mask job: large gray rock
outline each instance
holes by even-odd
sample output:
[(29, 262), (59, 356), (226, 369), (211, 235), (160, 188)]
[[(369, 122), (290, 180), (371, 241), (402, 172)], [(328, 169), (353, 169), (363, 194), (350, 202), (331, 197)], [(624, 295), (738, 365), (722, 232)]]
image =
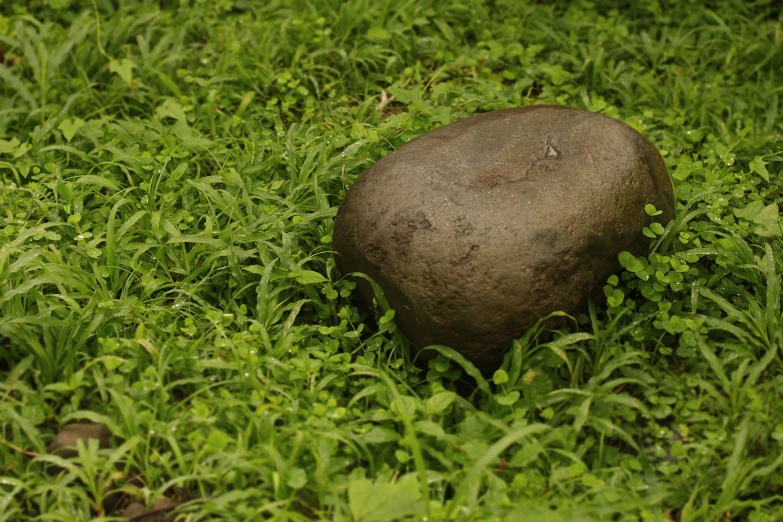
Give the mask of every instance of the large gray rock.
[[(658, 218), (663, 224), (673, 217), (674, 197), (672, 184), (661, 156), (647, 139), (624, 123), (599, 114), (557, 106), (537, 106), (486, 113), (439, 128), (404, 145), (375, 164), (349, 189), (337, 215), (333, 236), (337, 265), (343, 273), (363, 272), (378, 282), (396, 313), (396, 325), (420, 348), (433, 344), (448, 345), (485, 370), (498, 364), (509, 341), (523, 334), (538, 318), (555, 310), (572, 311), (577, 309), (591, 290), (619, 268), (617, 256), (623, 249), (638, 255), (646, 253), (650, 241), (640, 231), (651, 222), (643, 207), (651, 203), (664, 212)], [(373, 299), (368, 285), (359, 285), (360, 295), (366, 303)]]

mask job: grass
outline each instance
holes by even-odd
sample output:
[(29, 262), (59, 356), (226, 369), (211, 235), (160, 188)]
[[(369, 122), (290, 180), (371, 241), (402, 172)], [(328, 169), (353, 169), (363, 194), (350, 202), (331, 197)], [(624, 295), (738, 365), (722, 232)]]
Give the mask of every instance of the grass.
[[(296, 0), (140, 1), (10, 0), (0, 7), (0, 438), (0, 520), (116, 520), (127, 502), (173, 498), (180, 520), (282, 520), (661, 521), (783, 520), (783, 326), (780, 306), (783, 247), (780, 212), (783, 166), (783, 15), (775, 1), (690, 1), (591, 2)], [(421, 368), (385, 308), (374, 313), (356, 309), (351, 284), (336, 272), (330, 249), (333, 218), (345, 191), (368, 166), (417, 135), (480, 112), (543, 102), (594, 110), (625, 121), (649, 137), (663, 154), (677, 188), (677, 218), (663, 230), (647, 230), (654, 251), (648, 258), (621, 257), (624, 271), (606, 282), (607, 303), (593, 303), (544, 343), (539, 326), (515, 342), (502, 369), (488, 380), (448, 349)], [(87, 443), (70, 461), (46, 451), (63, 424), (102, 422), (115, 436), (110, 449)], [(114, 491), (121, 494), (117, 508), (104, 503)]]

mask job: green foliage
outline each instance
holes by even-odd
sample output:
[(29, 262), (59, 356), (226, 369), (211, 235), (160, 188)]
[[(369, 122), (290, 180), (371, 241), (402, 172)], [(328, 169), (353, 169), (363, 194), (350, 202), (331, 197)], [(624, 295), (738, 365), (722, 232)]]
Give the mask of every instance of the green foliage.
[[(148, 504), (163, 495), (177, 500), (184, 520), (521, 520), (705, 520), (744, 519), (756, 522), (781, 519), (783, 432), (780, 284), (783, 229), (781, 225), (783, 19), (775, 2), (691, 1), (588, 2), (445, 1), (132, 1), (13, 0), (0, 6), (0, 514), (0, 520), (87, 520), (117, 516), (103, 502), (115, 492)], [(650, 255), (619, 254), (619, 269), (580, 314), (545, 317), (511, 345), (502, 368), (489, 378), (447, 346), (431, 347), (438, 355), (424, 362), (411, 352), (376, 284), (376, 313), (359, 310), (354, 284), (336, 271), (330, 248), (334, 216), (346, 190), (367, 167), (402, 144), (437, 127), (488, 110), (543, 103), (563, 104), (618, 117), (649, 137), (661, 152), (675, 182), (677, 217), (665, 224), (654, 206), (646, 206)], [(111, 450), (81, 444), (73, 461), (45, 453), (59, 426), (76, 421), (101, 422), (116, 436)]]

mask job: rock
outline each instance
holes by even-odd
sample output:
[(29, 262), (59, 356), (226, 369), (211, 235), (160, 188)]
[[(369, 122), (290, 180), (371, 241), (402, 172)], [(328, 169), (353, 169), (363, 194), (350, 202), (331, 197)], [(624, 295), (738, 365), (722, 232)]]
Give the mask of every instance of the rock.
[(122, 515), (123, 519), (128, 520), (133, 520), (138, 518), (146, 513), (145, 506), (142, 502), (132, 502), (123, 510)]
[(122, 514), (122, 518), (127, 521), (142, 522), (169, 522), (175, 519), (171, 511), (177, 507), (178, 503), (166, 497), (156, 500), (146, 511), (144, 504), (140, 502), (131, 502), (125, 509)]
[(72, 458), (77, 456), (77, 441), (81, 440), (86, 447), (91, 439), (98, 439), (100, 449), (105, 449), (109, 447), (111, 433), (105, 426), (98, 424), (78, 423), (63, 426), (48, 447), (48, 451), (63, 458)]
[[(379, 283), (396, 314), (395, 322), (419, 349), (434, 344), (449, 345), (481, 368), (491, 369), (501, 362), (504, 348), (543, 315), (557, 310), (572, 311), (578, 308), (591, 290), (620, 268), (616, 255), (624, 249), (640, 256), (648, 251), (649, 241), (640, 230), (651, 222), (643, 207), (651, 203), (663, 212), (657, 219), (664, 224), (673, 217), (674, 189), (661, 156), (647, 139), (624, 123), (599, 114), (557, 106), (537, 106), (484, 113), (440, 128), (413, 140), (376, 163), (349, 189), (336, 217), (333, 238), (337, 264), (342, 273), (363, 272)], [(372, 303), (371, 288), (358, 279), (360, 296), (365, 303)]]
[[(76, 423), (63, 426), (54, 438), (48, 447), (48, 452), (65, 459), (72, 459), (78, 457), (77, 444), (80, 439), (86, 447), (91, 439), (97, 439), (99, 449), (106, 449), (111, 447), (110, 440), (113, 433), (105, 426), (100, 424), (84, 423)], [(103, 508), (109, 513), (123, 499), (120, 491), (109, 491), (101, 500)], [(48, 466), (48, 472), (53, 475), (62, 472), (62, 467), (55, 465)], [(114, 464), (117, 470), (122, 470), (124, 466), (123, 462), (118, 462)], [(136, 479), (131, 479), (128, 483), (134, 483)]]

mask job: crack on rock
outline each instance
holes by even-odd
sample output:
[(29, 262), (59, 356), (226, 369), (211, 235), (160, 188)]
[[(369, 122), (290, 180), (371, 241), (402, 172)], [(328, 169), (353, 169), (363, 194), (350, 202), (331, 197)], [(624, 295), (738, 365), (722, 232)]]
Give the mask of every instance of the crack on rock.
[(364, 252), (365, 256), (368, 261), (373, 267), (378, 268), (386, 265), (387, 255), (383, 247), (375, 243), (369, 243)]
[(429, 230), (433, 229), (433, 225), (427, 217), (422, 211), (417, 211), (413, 216), (408, 218), (398, 215), (395, 220), (391, 222), (392, 228), (392, 238), (395, 244), (403, 248), (408, 246), (412, 240), (415, 233), (420, 230)]
[(454, 221), (454, 228), (457, 235), (463, 236), (468, 235), (471, 231), (471, 226), (467, 219), (464, 215), (459, 215)]
[(461, 256), (458, 260), (456, 264), (465, 264), (469, 263), (472, 259), (475, 253), (479, 249), (479, 244), (471, 243), (466, 250)]

